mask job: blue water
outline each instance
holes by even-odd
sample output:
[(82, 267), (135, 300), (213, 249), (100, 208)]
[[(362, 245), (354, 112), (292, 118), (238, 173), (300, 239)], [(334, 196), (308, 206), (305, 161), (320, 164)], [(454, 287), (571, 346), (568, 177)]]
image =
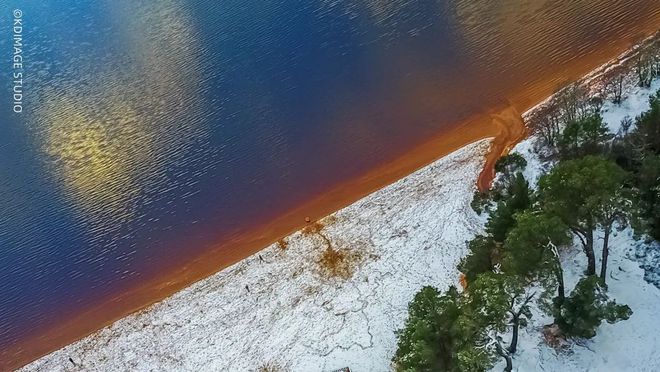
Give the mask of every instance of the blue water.
[[(521, 5), (515, 1), (380, 1), (290, 0), (284, 1), (122, 0), (11, 0), (0, 3), (0, 85), (0, 350), (26, 335), (41, 331), (66, 316), (156, 276), (164, 264), (183, 263), (217, 243), (280, 214), (399, 155), (430, 136), (507, 99), (514, 87), (534, 84), (543, 71), (557, 71), (581, 54), (594, 53), (602, 43), (633, 35), (658, 18), (660, 4), (651, 0), (615, 1), (531, 1)], [(23, 113), (12, 113), (11, 97), (12, 9), (23, 10), (25, 74)]]

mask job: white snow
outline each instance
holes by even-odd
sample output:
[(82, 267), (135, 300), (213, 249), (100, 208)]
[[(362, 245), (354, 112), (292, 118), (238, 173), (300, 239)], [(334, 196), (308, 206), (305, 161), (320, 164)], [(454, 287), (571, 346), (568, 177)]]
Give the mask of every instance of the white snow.
[[(26, 366), (25, 371), (101, 370), (106, 371), (138, 370), (209, 371), (252, 371), (267, 366), (293, 371), (329, 371), (348, 366), (353, 371), (388, 371), (396, 346), (395, 330), (402, 326), (407, 313), (407, 304), (423, 285), (433, 285), (442, 290), (458, 282), (457, 263), (466, 252), (465, 241), (482, 231), (483, 221), (469, 207), (488, 141), (484, 140), (468, 146), (335, 213), (328, 219), (324, 233), (336, 248), (359, 252), (362, 258), (350, 279), (328, 278), (317, 263), (326, 245), (319, 236), (296, 233), (287, 238), (289, 245), (285, 251), (274, 245), (148, 308)], [(660, 343), (657, 318), (660, 313), (660, 290), (644, 280), (644, 272), (634, 258), (640, 256), (641, 245), (632, 239), (630, 230), (624, 230), (611, 240), (609, 291), (612, 298), (631, 307), (634, 313), (630, 319), (613, 325), (603, 324), (593, 340), (573, 344), (569, 351), (559, 353), (542, 342), (540, 328), (552, 320), (537, 311), (531, 323), (521, 334), (519, 350), (514, 359), (514, 370), (522, 371), (660, 371)], [(657, 80), (651, 89), (628, 88), (626, 101), (620, 106), (605, 104), (604, 117), (615, 133), (623, 116), (634, 117), (648, 107), (648, 96), (660, 86)], [(534, 137), (514, 147), (529, 161), (525, 176), (534, 184), (548, 164), (542, 162), (534, 150)], [(585, 265), (580, 248), (563, 257), (567, 288), (572, 289)], [(68, 360), (69, 356), (78, 364), (75, 368)]]
[(516, 145), (511, 152), (516, 152), (523, 156), (528, 163), (522, 173), (526, 180), (528, 180), (530, 187), (535, 188), (539, 178), (546, 171), (550, 168), (549, 164), (543, 162), (538, 155), (535, 149), (535, 145), (536, 137), (529, 137)]
[[(319, 268), (318, 260), (326, 244), (317, 236), (306, 236), (299, 232), (288, 238), (289, 246), (283, 251), (274, 245), (217, 274), (210, 277), (137, 314), (129, 316), (86, 338), (51, 354), (27, 366), (26, 371), (101, 370), (251, 371), (267, 365), (281, 367), (291, 371), (330, 371), (349, 366), (352, 371), (387, 371), (396, 347), (395, 330), (402, 327), (408, 304), (415, 292), (425, 285), (433, 285), (443, 290), (458, 282), (457, 263), (466, 252), (465, 242), (483, 227), (470, 205), (489, 139), (468, 146), (333, 214), (324, 232), (336, 247), (360, 251), (364, 260), (350, 279), (327, 279)], [(80, 367), (76, 368), (67, 360), (70, 356)]]
[[(521, 331), (518, 350), (513, 361), (514, 371), (641, 371), (660, 371), (660, 333), (655, 329), (660, 311), (660, 290), (645, 280), (646, 273), (637, 260), (646, 256), (651, 256), (657, 246), (634, 240), (631, 229), (626, 229), (620, 232), (615, 231), (610, 243), (608, 290), (610, 297), (618, 302), (630, 306), (633, 311), (631, 318), (614, 324), (603, 323), (592, 340), (573, 342), (568, 350), (558, 352), (544, 343), (541, 332), (543, 325), (552, 323), (552, 319), (537, 309), (529, 326)], [(650, 88), (628, 87), (624, 102), (620, 106), (607, 101), (603, 108), (603, 118), (612, 132), (617, 133), (622, 119), (627, 116), (634, 118), (649, 108), (648, 98), (660, 88), (660, 80), (655, 80)], [(517, 145), (513, 151), (522, 154), (529, 164), (524, 174), (533, 186), (542, 172), (552, 166), (540, 160), (534, 149), (535, 138), (531, 137)], [(586, 266), (586, 260), (577, 243), (573, 250), (563, 255), (562, 262), (565, 272), (566, 287), (569, 292), (581, 277)], [(596, 245), (597, 267), (600, 267), (600, 249), (599, 238)], [(493, 370), (503, 370), (504, 363), (500, 362)], [(658, 263), (649, 258), (650, 263)]]
[[(558, 352), (543, 343), (541, 332), (543, 324), (552, 324), (552, 319), (536, 311), (530, 325), (520, 333), (519, 349), (513, 361), (514, 371), (596, 371), (600, 372), (639, 371), (660, 371), (660, 354), (658, 350), (660, 343), (660, 333), (656, 330), (660, 308), (660, 290), (644, 280), (644, 270), (639, 267), (639, 263), (630, 259), (634, 252), (636, 243), (632, 237), (632, 232), (627, 228), (611, 240), (610, 257), (608, 261), (609, 273), (607, 280), (609, 296), (619, 303), (626, 304), (633, 310), (631, 318), (614, 324), (603, 323), (597, 331), (597, 335), (591, 340), (572, 343), (569, 350)], [(580, 248), (575, 247), (569, 254), (564, 255), (563, 262), (567, 290), (573, 288), (581, 276), (586, 265), (586, 260)], [(504, 364), (500, 363), (494, 370), (501, 370)]]
[(615, 134), (618, 132), (622, 119), (627, 116), (634, 120), (637, 115), (649, 109), (649, 97), (657, 92), (660, 87), (660, 79), (656, 79), (652, 83), (650, 88), (642, 88), (638, 86), (633, 86), (628, 88), (624, 95), (624, 100), (619, 106), (609, 101), (604, 104), (602, 114), (604, 122), (606, 122), (611, 132)]

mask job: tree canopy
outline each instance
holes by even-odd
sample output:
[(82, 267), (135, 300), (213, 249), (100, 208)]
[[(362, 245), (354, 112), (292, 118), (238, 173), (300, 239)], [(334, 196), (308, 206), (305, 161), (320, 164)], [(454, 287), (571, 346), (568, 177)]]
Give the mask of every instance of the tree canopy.
[(588, 260), (587, 275), (595, 275), (594, 230), (602, 221), (604, 211), (610, 208), (627, 177), (626, 172), (615, 163), (601, 156), (590, 155), (581, 158), (561, 162), (547, 174), (541, 177), (539, 181), (539, 189), (544, 210), (551, 215), (557, 216), (581, 239)]
[(580, 280), (571, 294), (566, 300), (561, 308), (560, 313), (556, 315), (557, 322), (564, 333), (569, 336), (585, 338), (593, 338), (596, 334), (596, 330), (603, 320), (609, 323), (614, 323), (620, 320), (628, 319), (633, 311), (626, 305), (619, 305), (614, 301), (610, 300), (606, 292), (601, 279), (595, 276), (587, 276)]

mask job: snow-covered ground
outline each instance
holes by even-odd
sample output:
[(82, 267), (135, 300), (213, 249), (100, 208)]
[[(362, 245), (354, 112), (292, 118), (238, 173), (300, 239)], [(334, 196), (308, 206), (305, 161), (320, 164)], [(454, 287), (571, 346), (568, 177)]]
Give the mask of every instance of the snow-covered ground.
[[(337, 212), (323, 221), (328, 224), (322, 233), (329, 238), (336, 249), (354, 252), (355, 269), (350, 279), (329, 278), (317, 263), (326, 247), (324, 240), (316, 234), (297, 233), (287, 238), (288, 246), (284, 250), (274, 245), (247, 259), (186, 289), (165, 300), (29, 365), (24, 369), (41, 371), (90, 370), (253, 371), (265, 366), (277, 366), (290, 371), (330, 371), (348, 366), (353, 371), (387, 371), (396, 346), (395, 330), (401, 327), (407, 314), (407, 304), (422, 285), (434, 285), (443, 290), (452, 284), (458, 284), (457, 263), (466, 252), (465, 242), (483, 227), (469, 205), (489, 142), (485, 140), (468, 146)], [(67, 360), (71, 356), (77, 367)]]
[(629, 87), (623, 97), (624, 101), (619, 105), (617, 105), (608, 100), (604, 105), (602, 114), (604, 122), (608, 124), (610, 131), (616, 134), (619, 130), (622, 119), (627, 116), (634, 120), (637, 115), (649, 109), (649, 97), (657, 92), (660, 87), (660, 79), (656, 79), (652, 83), (650, 88), (641, 88), (637, 86)]
[[(124, 319), (25, 367), (25, 371), (124, 370), (221, 371), (285, 370), (290, 371), (331, 371), (348, 366), (353, 371), (388, 371), (396, 346), (395, 330), (401, 327), (407, 314), (407, 304), (423, 285), (433, 285), (442, 290), (458, 282), (457, 263), (466, 252), (465, 242), (483, 229), (483, 219), (470, 210), (470, 202), (489, 141), (485, 140), (468, 146), (333, 214), (323, 221), (327, 225), (320, 234), (298, 232), (287, 238), (286, 250), (276, 244), (138, 313)], [(593, 340), (573, 345), (568, 351), (560, 353), (542, 343), (540, 328), (552, 320), (538, 313), (521, 335), (519, 350), (514, 359), (514, 369), (520, 371), (660, 371), (660, 334), (655, 327), (660, 311), (660, 290), (643, 279), (660, 277), (656, 274), (660, 258), (657, 249), (633, 241), (630, 230), (623, 230), (611, 240), (609, 291), (612, 298), (631, 307), (634, 313), (629, 320), (602, 325)], [(615, 133), (623, 116), (634, 117), (648, 108), (648, 96), (660, 87), (658, 80), (651, 89), (629, 88), (626, 101), (619, 106), (606, 103), (603, 116)], [(319, 263), (326, 247), (325, 236), (335, 249), (351, 257), (350, 278), (329, 277)], [(537, 157), (531, 137), (514, 148), (529, 160), (525, 176), (533, 183), (547, 166)], [(572, 288), (584, 268), (583, 253), (576, 249), (563, 258), (568, 289)]]
[[(597, 331), (597, 335), (591, 340), (572, 343), (566, 351), (558, 352), (544, 343), (541, 334), (543, 325), (552, 323), (552, 318), (535, 311), (531, 324), (520, 333), (519, 349), (513, 361), (514, 371), (591, 371), (600, 372), (645, 371), (654, 372), (660, 370), (660, 354), (658, 350), (660, 343), (660, 333), (656, 329), (660, 312), (660, 290), (644, 280), (644, 270), (639, 267), (639, 263), (630, 258), (634, 256), (636, 243), (632, 237), (632, 232), (628, 229), (618, 233), (611, 241), (610, 257), (608, 261), (609, 273), (607, 280), (609, 296), (619, 303), (626, 304), (633, 310), (631, 318), (614, 324), (603, 323)], [(576, 248), (562, 258), (567, 289), (573, 288), (583, 273), (587, 262), (580, 248)], [(504, 364), (500, 363), (494, 370), (501, 370)]]
[[(514, 371), (596, 371), (600, 372), (639, 371), (660, 371), (660, 333), (655, 330), (660, 314), (660, 290), (648, 281), (660, 284), (660, 252), (657, 244), (648, 244), (634, 239), (630, 228), (614, 234), (610, 241), (609, 276), (607, 280), (609, 295), (618, 302), (630, 306), (633, 311), (631, 318), (614, 324), (603, 323), (592, 340), (571, 343), (569, 350), (558, 352), (544, 343), (541, 332), (544, 325), (552, 323), (552, 318), (537, 310), (529, 326), (520, 334), (519, 349), (513, 360)], [(655, 80), (650, 88), (629, 87), (621, 106), (607, 102), (603, 108), (603, 118), (612, 132), (617, 133), (622, 119), (627, 116), (634, 118), (649, 108), (648, 98), (660, 88), (660, 80)], [(524, 175), (535, 185), (538, 178), (550, 165), (544, 164), (533, 149), (535, 138), (531, 137), (519, 144), (512, 150), (523, 155), (529, 163)], [(576, 247), (562, 257), (567, 290), (572, 289), (581, 277), (586, 266), (586, 259), (580, 248)], [(596, 246), (597, 259), (600, 260), (599, 243), (603, 241), (599, 239)], [(505, 364), (501, 361), (493, 370), (501, 370)]]

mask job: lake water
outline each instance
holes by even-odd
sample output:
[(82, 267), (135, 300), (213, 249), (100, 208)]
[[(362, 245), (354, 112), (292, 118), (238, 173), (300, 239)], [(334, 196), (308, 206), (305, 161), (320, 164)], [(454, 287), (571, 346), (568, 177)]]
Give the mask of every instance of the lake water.
[[(213, 248), (219, 257), (232, 241), (337, 187), (401, 156), (419, 144), (495, 107), (511, 105), (523, 110), (556, 87), (603, 62), (660, 26), (660, 3), (656, 0), (277, 0), (157, 0), (4, 0), (0, 6), (0, 86), (0, 350), (10, 350), (28, 337), (36, 337), (59, 322), (184, 265)], [(17, 8), (22, 11), (24, 93), (22, 114), (12, 112), (12, 13)], [(351, 200), (334, 200), (337, 207)], [(291, 226), (305, 222), (298, 216)]]

